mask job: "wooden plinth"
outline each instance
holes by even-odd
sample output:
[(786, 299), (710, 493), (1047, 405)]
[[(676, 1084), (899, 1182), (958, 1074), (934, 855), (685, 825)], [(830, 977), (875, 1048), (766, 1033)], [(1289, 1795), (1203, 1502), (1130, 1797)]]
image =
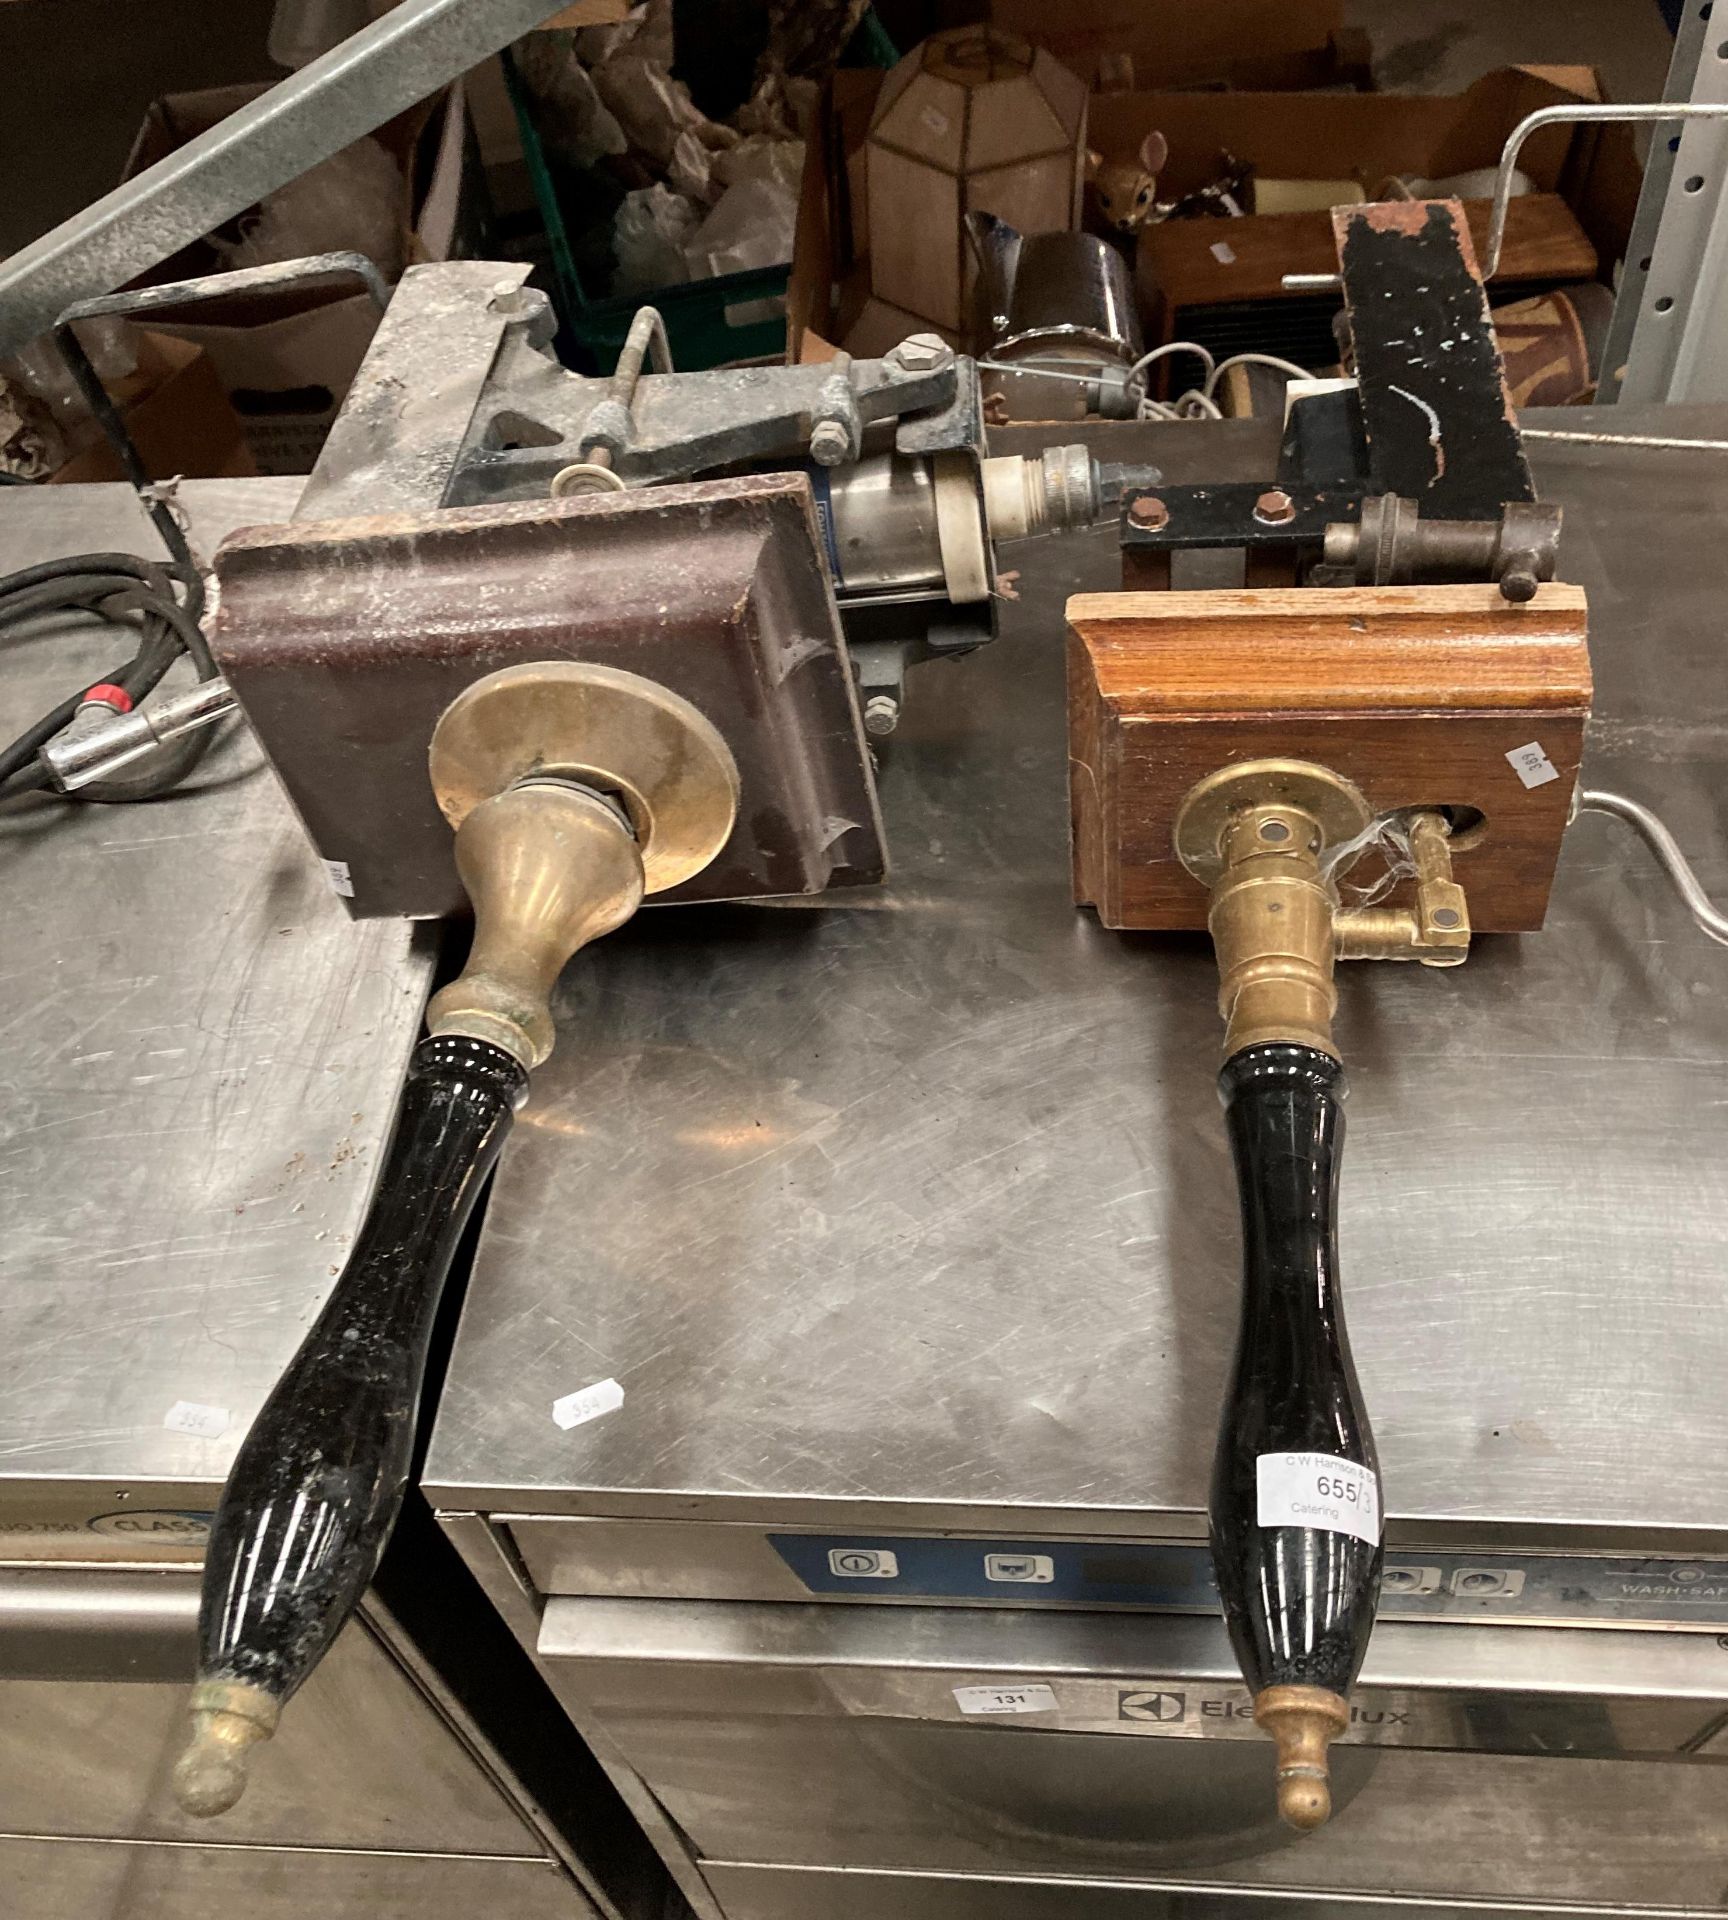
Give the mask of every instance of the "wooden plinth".
[[(1485, 821), (1454, 850), (1477, 931), (1533, 931), (1542, 924), (1581, 757), (1591, 687), (1583, 590), (1551, 583), (1526, 605), (1511, 605), (1491, 586), (1130, 593), (1079, 596), (1069, 601), (1068, 699), (1076, 896), (1112, 928), (1195, 929), (1206, 925), (1207, 895), (1176, 859), (1171, 832), (1182, 799), (1198, 780), (1227, 763), (1277, 756), (1313, 759), (1355, 782), (1378, 813), (1413, 807), (1475, 808)], [(1557, 776), (1529, 786), (1508, 755), (1538, 746)], [(1352, 885), (1368, 885), (1383, 868), (1372, 854), (1349, 873)]]

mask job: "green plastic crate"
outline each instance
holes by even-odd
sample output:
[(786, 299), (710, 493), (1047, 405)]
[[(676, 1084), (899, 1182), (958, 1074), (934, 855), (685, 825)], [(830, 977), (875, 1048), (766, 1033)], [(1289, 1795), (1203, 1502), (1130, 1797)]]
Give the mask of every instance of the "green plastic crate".
[(566, 358), (590, 363), (594, 372), (611, 373), (635, 311), (651, 304), (663, 315), (674, 367), (698, 371), (734, 360), (784, 356), (786, 340), (785, 295), (791, 267), (786, 264), (675, 284), (636, 295), (593, 301), (585, 293), (569, 239), (559, 187), (533, 118), (532, 106), (507, 49), (501, 59), (537, 204), (550, 244), (554, 307), (560, 323)]

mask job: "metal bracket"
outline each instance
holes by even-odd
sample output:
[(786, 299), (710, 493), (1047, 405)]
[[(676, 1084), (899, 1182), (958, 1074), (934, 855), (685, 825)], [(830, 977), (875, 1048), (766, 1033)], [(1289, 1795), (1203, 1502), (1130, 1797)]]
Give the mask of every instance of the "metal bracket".
[(189, 594), (201, 606), (202, 592), (196, 564), (174, 515), (158, 495), (124, 421), (95, 370), (74, 328), (77, 321), (112, 316), (131, 317), (242, 294), (272, 291), (319, 279), (352, 276), (360, 280), (382, 312), (389, 304), (390, 290), (374, 263), (360, 252), (341, 251), (95, 297), (69, 305), (57, 318), (53, 331), (54, 343), (87, 407), (102, 429), (121, 466), (186, 580)]
[(0, 357), (14, 352), (54, 324), (69, 305), (120, 287), (464, 73), (555, 13), (561, 0), (406, 0), (278, 85), (0, 264)]

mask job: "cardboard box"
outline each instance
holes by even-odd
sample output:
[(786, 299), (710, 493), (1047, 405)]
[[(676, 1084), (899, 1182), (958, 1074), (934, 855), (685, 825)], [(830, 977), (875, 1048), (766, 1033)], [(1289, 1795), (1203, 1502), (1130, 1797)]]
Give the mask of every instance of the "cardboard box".
[[(274, 474), (309, 472), (376, 328), (379, 314), (369, 295), (350, 282), (335, 281), (298, 290), (167, 309), (150, 315), (150, 328), (203, 348), (239, 417), (259, 471)], [(374, 136), (401, 164), (404, 183), (401, 220), (406, 264), (453, 258), (473, 250), (481, 204), (461, 81), (440, 96), (385, 124)], [(267, 90), (250, 84), (162, 97), (149, 108), (122, 175), (130, 179)], [(140, 284), (160, 284), (223, 271), (225, 262), (202, 240), (143, 276)]]
[[(1272, 178), (1360, 178), (1371, 192), (1391, 172), (1435, 177), (1497, 164), (1506, 137), (1524, 116), (1539, 107), (1601, 97), (1592, 71), (1575, 67), (1497, 69), (1459, 95), (1148, 92), (1094, 94), (1089, 111), (1088, 142), (1108, 158), (1130, 155), (1155, 127), (1170, 141), (1171, 158), (1160, 180), (1161, 195), (1188, 191), (1212, 176), (1220, 149), (1227, 149)], [(823, 359), (853, 339), (867, 294), (855, 176), (880, 76), (860, 71), (836, 73), (808, 148), (793, 271), (788, 292), (788, 354), (797, 360)], [(1630, 127), (1558, 125), (1531, 138), (1519, 161), (1538, 187), (1558, 193), (1595, 251), (1597, 278), (1609, 282), (1625, 251), (1642, 178)], [(1311, 220), (1316, 216), (1283, 214), (1183, 224), (1182, 242), (1249, 251), (1251, 236), (1268, 222)], [(1147, 313), (1149, 338), (1161, 337), (1161, 315)]]
[(1094, 86), (1127, 70), (1130, 86), (1145, 89), (1231, 88), (1244, 89), (1316, 88), (1336, 84), (1366, 86), (1369, 82), (1367, 38), (1346, 28), (1342, 0), (1228, 0), (1228, 4), (1184, 5), (1142, 0), (990, 0), (991, 19), (1050, 50)]
[[(196, 345), (171, 337), (137, 329), (138, 365), (134, 373), (110, 385), (110, 392), (147, 471), (153, 478), (250, 476), (259, 472), (235, 413), (207, 356)], [(125, 479), (117, 456), (92, 419), (90, 437), (51, 475), (49, 484)]]
[[(1507, 135), (1535, 109), (1601, 97), (1593, 71), (1577, 68), (1510, 68), (1488, 73), (1458, 96), (1132, 93), (1094, 97), (1092, 144), (1108, 156), (1130, 154), (1153, 126), (1169, 140), (1170, 159), (1159, 180), (1160, 197), (1180, 196), (1214, 175), (1223, 151), (1270, 179), (1354, 179), (1372, 196), (1392, 173), (1435, 179), (1497, 166)], [(1170, 222), (1142, 230), (1135, 259), (1137, 288), (1148, 342), (1193, 337), (1220, 355), (1253, 346), (1317, 367), (1331, 362), (1331, 303), (1323, 296), (1290, 296), (1281, 289), (1281, 274), (1332, 271), (1337, 261), (1325, 213), (1273, 213), (1226, 221)], [(1537, 134), (1520, 150), (1519, 165), (1538, 191), (1512, 201), (1495, 297), (1508, 300), (1534, 288), (1610, 278), (1626, 247), (1641, 178), (1629, 129), (1558, 126)], [(1464, 202), (1480, 250), (1491, 203), (1485, 196)]]
[[(987, 19), (1051, 50), (1090, 84), (1122, 84), (1161, 88), (1215, 87), (1264, 88), (1370, 85), (1368, 35), (1345, 25), (1343, 0), (1212, 0), (1205, 5), (1179, 4), (1176, 0), (987, 0), (876, 0), (876, 12), (897, 47), (905, 52), (937, 30)], [(1126, 63), (1133, 78), (1116, 80)]]

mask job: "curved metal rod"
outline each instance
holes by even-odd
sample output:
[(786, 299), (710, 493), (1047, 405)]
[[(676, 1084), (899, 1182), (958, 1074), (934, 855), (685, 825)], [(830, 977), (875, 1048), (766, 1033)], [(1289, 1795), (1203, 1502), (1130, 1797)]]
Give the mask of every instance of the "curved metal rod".
[(1526, 427), (1520, 421), (1519, 430), (1522, 439), (1588, 445), (1721, 452), (1728, 452), (1728, 439), (1689, 438), (1680, 436), (1621, 434), (1610, 431), (1558, 430)]
[(1612, 815), (1634, 828), (1645, 839), (1700, 929), (1719, 944), (1728, 945), (1728, 916), (1714, 907), (1670, 830), (1653, 811), (1628, 797), (1606, 790), (1579, 790), (1576, 801), (1576, 812), (1593, 811)]
[[(1728, 102), (1581, 103), (1561, 104), (1536, 110), (1519, 122), (1505, 141), (1498, 167), (1485, 250), (1479, 275), (1483, 283), (1493, 279), (1499, 268), (1517, 159), (1524, 144), (1532, 135), (1550, 125), (1605, 123), (1658, 123), (1673, 120), (1728, 118)], [(1342, 278), (1336, 273), (1293, 273), (1282, 276), (1282, 287), (1289, 292), (1320, 292), (1340, 287)]]
[(1534, 111), (1516, 125), (1506, 142), (1499, 162), (1481, 277), (1485, 282), (1493, 278), (1499, 267), (1517, 157), (1530, 136), (1549, 125), (1588, 123), (1657, 123), (1666, 121), (1728, 117), (1728, 103), (1658, 102), (1627, 104), (1605, 102), (1556, 105)]

